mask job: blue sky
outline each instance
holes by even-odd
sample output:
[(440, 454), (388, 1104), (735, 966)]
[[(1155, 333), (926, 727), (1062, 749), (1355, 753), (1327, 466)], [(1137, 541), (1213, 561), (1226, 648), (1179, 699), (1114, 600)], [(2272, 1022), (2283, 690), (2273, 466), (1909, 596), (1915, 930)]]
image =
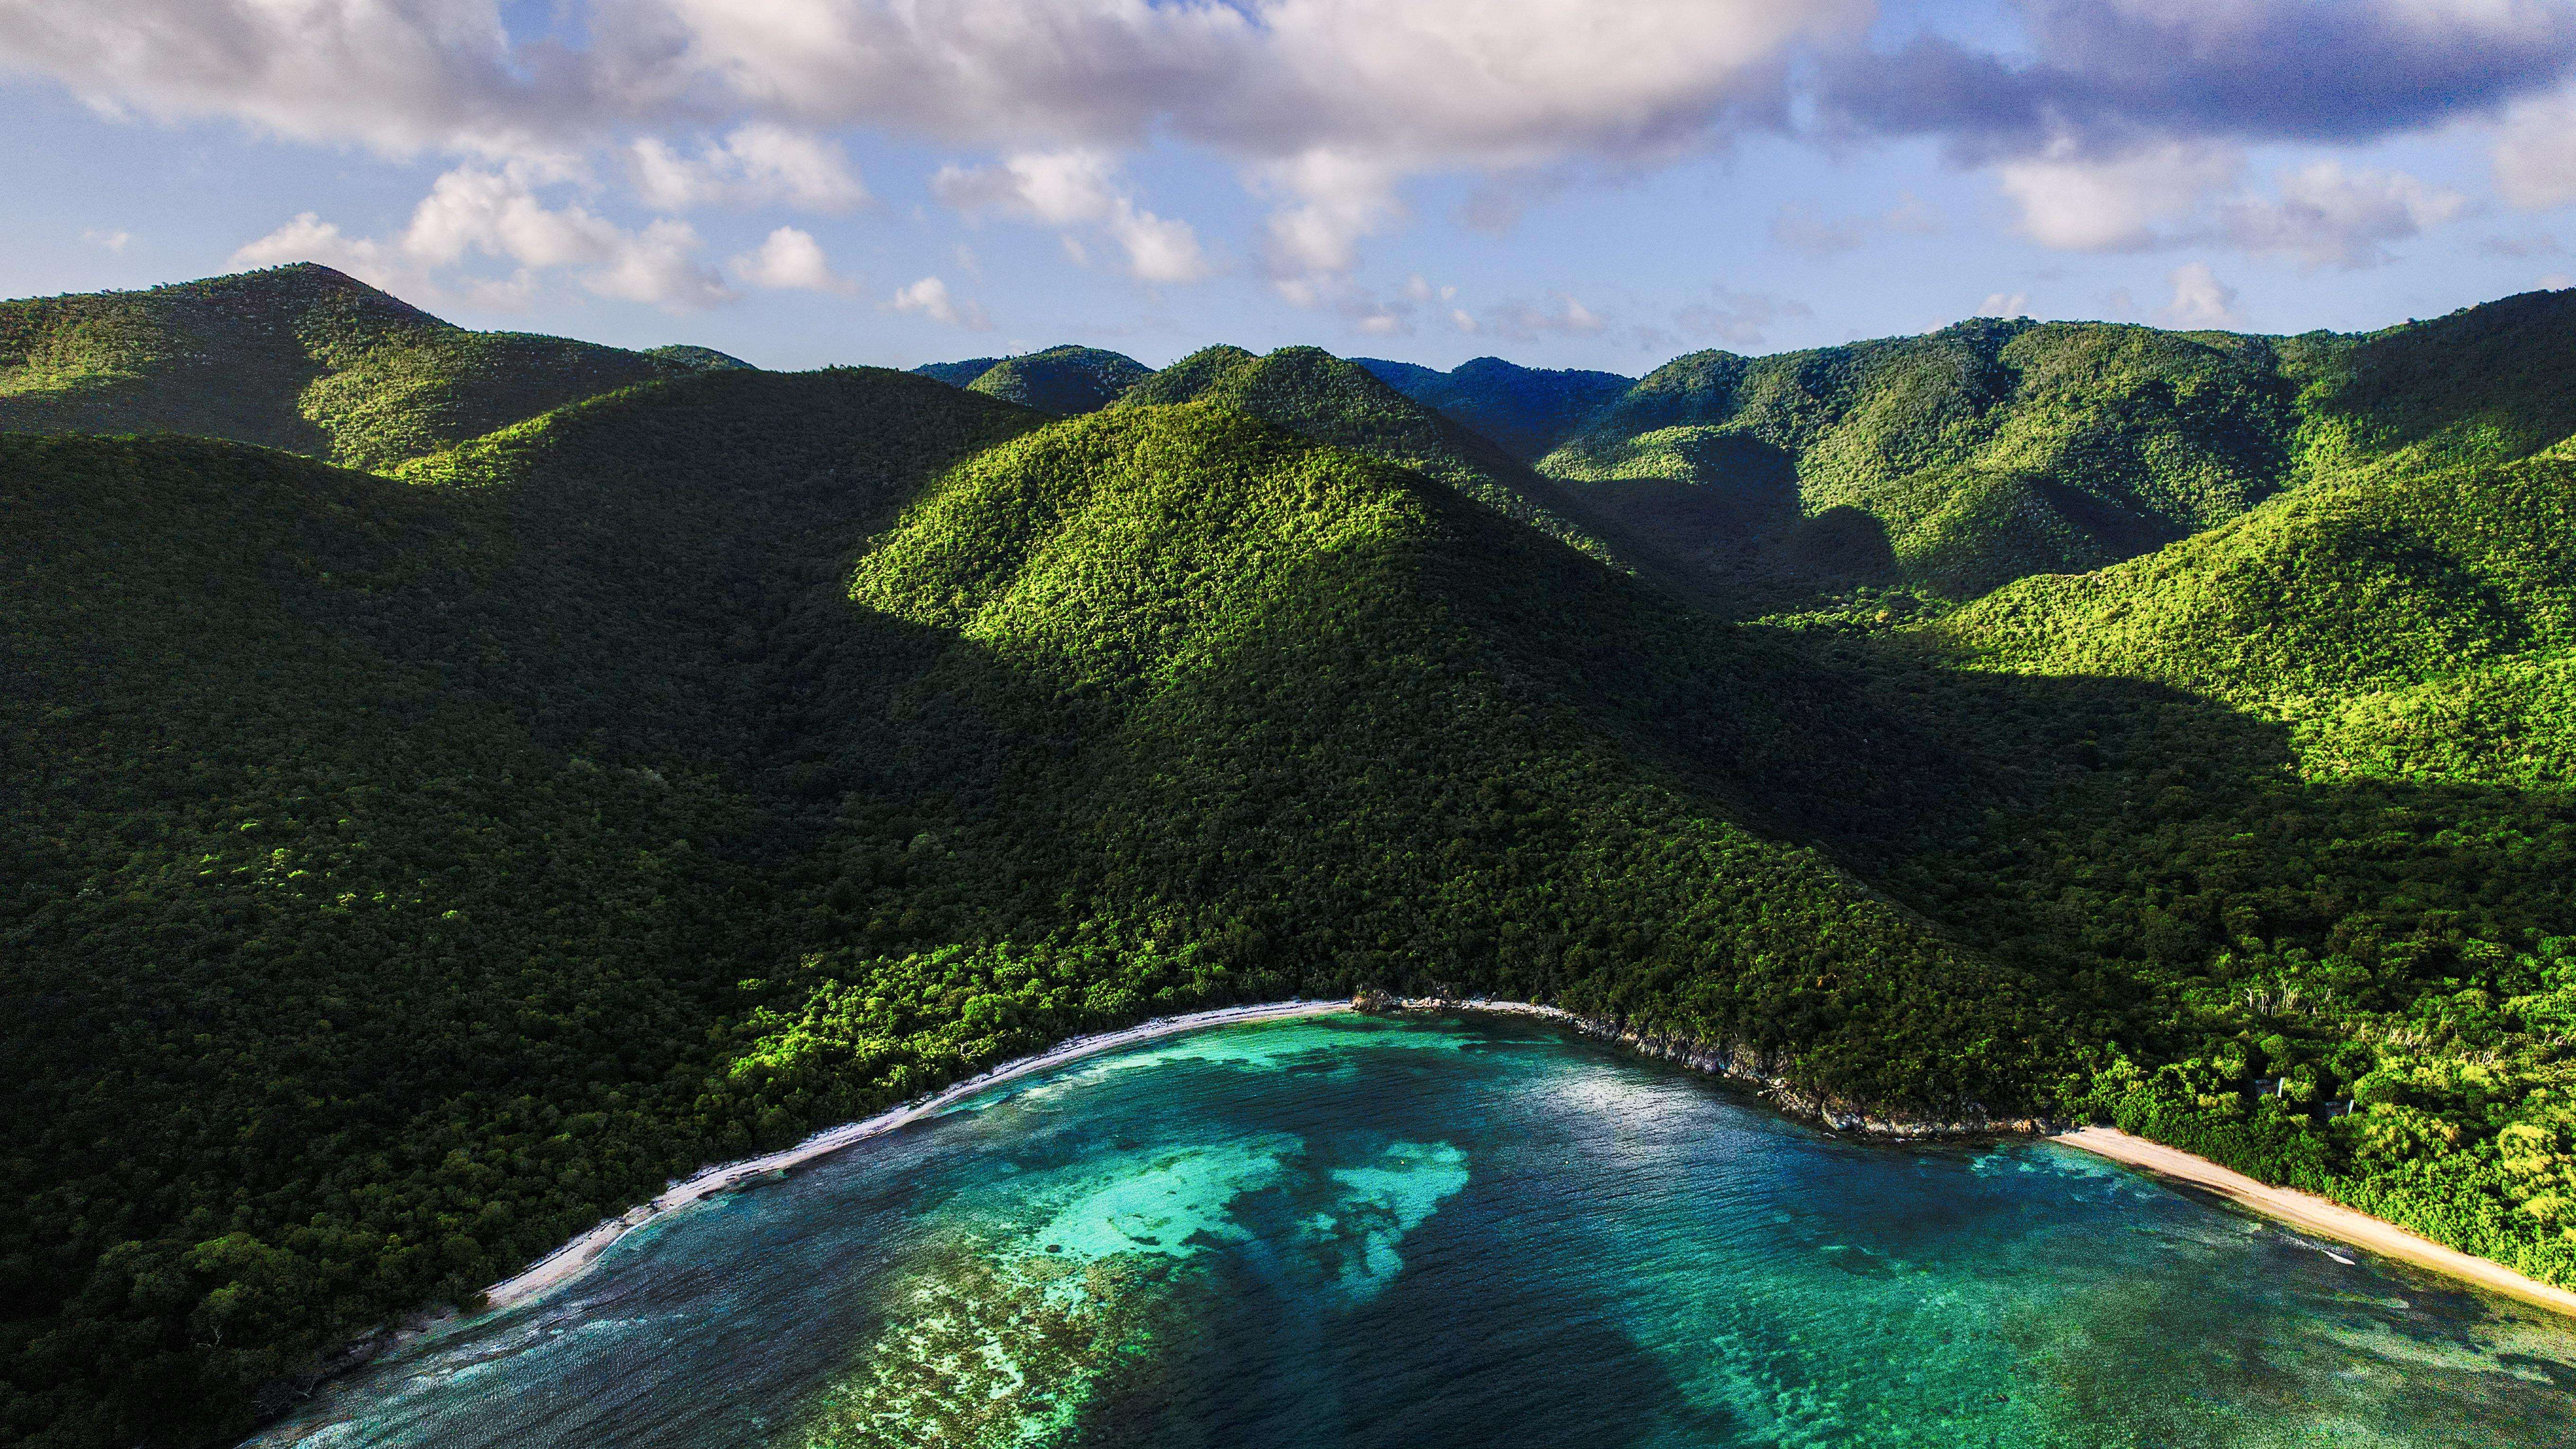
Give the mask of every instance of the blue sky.
[(301, 258), (333, 263), (456, 321), (637, 345), (697, 341), (772, 367), (912, 363), (1085, 341), (1159, 364), (1207, 343), (1305, 344), (1446, 366), (1476, 355), (1634, 373), (1701, 346), (1771, 352), (2003, 313), (2283, 331), (2372, 327), (2547, 285), (2576, 274), (2576, 0), (2038, 0), (1908, 4), (1845, 0), (1239, 0), (1232, 5), (1111, 0), (579, 0), (501, 5), (473, 0), (0, 0), (0, 97), (12, 142), (0, 294), (135, 287)]

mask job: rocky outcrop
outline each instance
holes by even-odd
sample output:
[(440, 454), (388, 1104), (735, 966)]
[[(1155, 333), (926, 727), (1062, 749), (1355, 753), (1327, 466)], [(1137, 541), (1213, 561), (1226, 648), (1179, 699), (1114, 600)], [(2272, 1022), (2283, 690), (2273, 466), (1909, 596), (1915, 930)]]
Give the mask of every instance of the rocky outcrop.
[(1644, 1032), (1616, 1020), (1584, 1016), (1550, 1005), (1479, 998), (1397, 997), (1369, 990), (1353, 997), (1353, 1009), (1374, 1014), (1435, 1013), (1481, 1013), (1530, 1016), (1559, 1022), (1593, 1037), (1611, 1041), (1650, 1057), (1675, 1062), (1749, 1088), (1786, 1114), (1846, 1134), (1895, 1139), (1946, 1139), (2045, 1134), (2068, 1125), (2037, 1116), (1991, 1114), (1970, 1103), (1951, 1113), (1926, 1113), (1860, 1103), (1816, 1091), (1797, 1082), (1777, 1056), (1730, 1044), (1714, 1044), (1692, 1037)]

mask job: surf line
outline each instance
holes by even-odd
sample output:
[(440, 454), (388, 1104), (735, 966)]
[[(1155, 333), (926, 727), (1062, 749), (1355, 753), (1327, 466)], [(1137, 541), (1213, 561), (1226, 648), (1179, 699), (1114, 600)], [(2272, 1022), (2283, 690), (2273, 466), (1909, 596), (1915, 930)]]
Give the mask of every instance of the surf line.
[(1128, 1028), (1069, 1039), (1041, 1053), (1009, 1061), (915, 1101), (871, 1117), (824, 1130), (787, 1149), (757, 1157), (710, 1166), (616, 1218), (607, 1219), (510, 1278), (484, 1290), (489, 1311), (513, 1306), (579, 1277), (622, 1237), (668, 1214), (734, 1188), (748, 1180), (793, 1167), (928, 1117), (986, 1089), (1094, 1054), (1208, 1027), (1348, 1012), (1354, 1009), (1349, 1001), (1292, 1001), (1223, 1008), (1148, 1021)]

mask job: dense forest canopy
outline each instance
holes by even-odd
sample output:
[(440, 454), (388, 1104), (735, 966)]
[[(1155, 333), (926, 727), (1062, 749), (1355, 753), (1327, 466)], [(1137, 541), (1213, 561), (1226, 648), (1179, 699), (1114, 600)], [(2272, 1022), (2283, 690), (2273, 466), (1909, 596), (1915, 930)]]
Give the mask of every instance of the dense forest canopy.
[(2365, 337), (2268, 338), (2005, 321), (1772, 359), (1696, 354), (1637, 381), (1473, 363), (1454, 372), (1213, 347), (1158, 373), (1086, 348), (922, 370), (767, 374), (685, 346), (640, 353), (457, 330), (323, 269), (297, 267), (146, 293), (0, 304), (1, 978), (11, 1211), (0, 1217), (0, 1445), (190, 1445), (241, 1432), (355, 1335), (476, 1290), (699, 1165), (778, 1145), (1069, 1034), (1197, 1006), (1364, 989), (1526, 997), (1730, 1058), (1795, 1104), (1935, 1125), (2106, 1119), (2576, 1285), (2576, 517), (2576, 298), (2541, 293)]

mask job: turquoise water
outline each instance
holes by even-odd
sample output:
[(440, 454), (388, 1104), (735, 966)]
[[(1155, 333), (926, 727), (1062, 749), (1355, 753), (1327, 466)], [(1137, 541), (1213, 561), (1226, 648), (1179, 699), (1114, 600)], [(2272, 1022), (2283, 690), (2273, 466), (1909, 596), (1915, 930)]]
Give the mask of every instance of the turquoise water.
[(333, 1385), (255, 1444), (338, 1446), (1140, 1445), (1179, 1449), (1398, 1446), (2495, 1446), (2576, 1444), (2576, 1325), (2302, 1236), (2061, 1147), (1897, 1147), (1846, 1142), (1788, 1122), (1704, 1079), (1523, 1020), (1485, 1018), (1429, 1023), (1329, 1017), (1220, 1028), (1066, 1066), (629, 1236), (589, 1275), (546, 1299), (454, 1326)]

